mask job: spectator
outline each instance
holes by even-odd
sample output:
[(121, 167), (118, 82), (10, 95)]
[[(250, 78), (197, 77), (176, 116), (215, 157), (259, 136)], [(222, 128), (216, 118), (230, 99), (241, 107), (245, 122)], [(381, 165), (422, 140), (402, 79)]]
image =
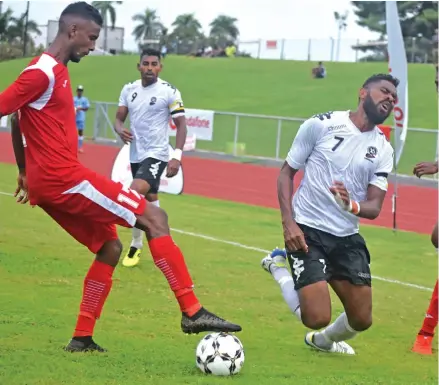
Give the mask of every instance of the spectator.
[(82, 147), (83, 145), (83, 133), (85, 128), (86, 112), (90, 108), (90, 104), (87, 98), (83, 96), (84, 89), (82, 85), (79, 85), (76, 90), (77, 94), (74, 98), (74, 103), (76, 114), (76, 124), (78, 132), (78, 152), (82, 153), (84, 152)]
[(317, 79), (325, 78), (326, 76), (326, 70), (322, 62), (319, 62), (317, 67), (313, 68), (312, 71), (312, 76)]

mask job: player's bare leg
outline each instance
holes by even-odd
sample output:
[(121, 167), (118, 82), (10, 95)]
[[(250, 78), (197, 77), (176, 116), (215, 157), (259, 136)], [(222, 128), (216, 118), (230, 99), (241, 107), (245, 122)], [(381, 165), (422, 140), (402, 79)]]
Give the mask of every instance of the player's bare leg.
[(347, 344), (344, 341), (354, 338), (360, 332), (367, 330), (372, 324), (372, 295), (371, 286), (366, 286), (352, 285), (349, 281), (333, 280), (329, 282), (341, 301), (345, 310), (333, 323), (320, 332), (307, 334), (306, 342), (315, 347), (322, 350), (327, 350), (338, 344), (341, 349), (337, 352), (347, 354), (355, 354), (354, 350)]
[(167, 216), (166, 212), (162, 209), (151, 204), (148, 204), (143, 215), (137, 217), (136, 227), (144, 230), (148, 240), (150, 250), (155, 264), (160, 269), (167, 280), (179, 304), (182, 313), (181, 328), (184, 333), (197, 333), (210, 331), (215, 332), (237, 332), (242, 330), (241, 326), (229, 322), (219, 317), (203, 308), (197, 298), (193, 290), (193, 283), (185, 262), (183, 254), (170, 235)]
[(112, 286), (112, 276), (115, 268), (119, 260), (122, 250), (122, 243), (118, 240), (112, 240), (106, 242), (98, 252), (95, 260), (90, 268), (84, 281), (83, 296), (80, 306), (80, 310), (73, 337), (69, 343), (65, 348), (66, 351), (73, 352), (86, 352), (93, 351), (103, 352), (107, 351), (93, 341), (93, 334), (96, 321), (100, 317), (105, 301), (108, 296)]
[[(132, 232), (132, 239), (130, 247), (128, 251), (124, 257), (122, 261), (122, 265), (126, 267), (133, 267), (137, 265), (140, 261), (140, 257), (143, 247), (143, 242), (144, 232), (141, 230), (133, 227)], [(150, 191), (151, 187), (148, 182), (138, 179), (134, 179), (134, 180), (130, 187), (133, 190), (137, 191), (140, 195), (145, 196), (148, 201), (155, 206), (159, 207), (158, 194), (154, 194), (148, 193)]]
[(307, 327), (314, 330), (320, 329), (328, 325), (331, 320), (331, 301), (327, 281), (320, 281), (306, 286), (298, 290), (300, 303), (300, 307), (302, 323)]

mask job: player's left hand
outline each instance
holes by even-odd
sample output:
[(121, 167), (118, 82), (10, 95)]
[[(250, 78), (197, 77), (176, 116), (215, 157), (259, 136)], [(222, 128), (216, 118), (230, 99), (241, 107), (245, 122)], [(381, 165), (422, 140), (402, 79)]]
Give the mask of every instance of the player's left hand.
[(27, 178), (25, 174), (25, 173), (20, 172), (17, 178), (17, 187), (14, 194), (14, 197), (17, 197), (17, 203), (24, 204), (26, 204), (29, 200), (28, 191)]
[(168, 164), (167, 166), (167, 170), (166, 177), (171, 178), (175, 176), (177, 174), (181, 164), (177, 159), (171, 159)]
[(343, 183), (339, 181), (334, 181), (333, 186), (329, 188), (331, 192), (334, 196), (336, 201), (343, 210), (349, 211), (349, 208), (351, 204), (351, 201), (349, 193)]
[(421, 162), (416, 165), (413, 170), (413, 174), (414, 174), (419, 178), (424, 175), (433, 175), (437, 173), (438, 173), (438, 163), (436, 162)]

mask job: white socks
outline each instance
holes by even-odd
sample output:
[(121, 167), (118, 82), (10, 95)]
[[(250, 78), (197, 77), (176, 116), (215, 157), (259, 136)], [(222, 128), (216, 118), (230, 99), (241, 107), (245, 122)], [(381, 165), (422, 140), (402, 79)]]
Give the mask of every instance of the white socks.
[(329, 348), (333, 342), (338, 342), (347, 340), (351, 339), (359, 333), (356, 331), (349, 325), (346, 313), (344, 311), (335, 321), (320, 332), (314, 333), (314, 342), (316, 345)]
[[(143, 236), (144, 232), (141, 230), (134, 227), (132, 229), (132, 241), (130, 247), (134, 247), (137, 249), (142, 249), (143, 245)], [(149, 202), (149, 203), (154, 205), (158, 207), (160, 207), (159, 200), (155, 200), (157, 201)]]
[(288, 269), (284, 267), (277, 267), (277, 266), (272, 269), (272, 274), (273, 278), (277, 281), (281, 289), (282, 294), (285, 301), (289, 307), (292, 313), (301, 321), (301, 317), (299, 297), (297, 292), (294, 288), (294, 282), (292, 277)]

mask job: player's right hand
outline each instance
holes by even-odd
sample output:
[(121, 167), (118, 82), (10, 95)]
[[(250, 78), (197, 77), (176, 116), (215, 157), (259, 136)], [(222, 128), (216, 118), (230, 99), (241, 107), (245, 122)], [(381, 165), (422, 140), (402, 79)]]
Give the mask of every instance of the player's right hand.
[(28, 191), (27, 178), (25, 173), (23, 172), (19, 172), (19, 174), (17, 178), (17, 187), (14, 194), (14, 197), (17, 197), (17, 203), (24, 204), (26, 204), (29, 200)]
[(418, 178), (420, 178), (424, 175), (433, 175), (437, 173), (438, 173), (438, 163), (436, 162), (421, 162), (423, 163), (419, 163), (414, 167), (413, 172)]
[(291, 252), (300, 251), (308, 252), (308, 247), (305, 241), (305, 238), (303, 233), (299, 226), (293, 221), (290, 222), (283, 225), (284, 239), (287, 250)]
[(118, 130), (117, 132), (120, 137), (125, 144), (127, 144), (131, 142), (133, 138), (133, 136), (130, 131), (125, 128), (121, 129), (123, 130)]

